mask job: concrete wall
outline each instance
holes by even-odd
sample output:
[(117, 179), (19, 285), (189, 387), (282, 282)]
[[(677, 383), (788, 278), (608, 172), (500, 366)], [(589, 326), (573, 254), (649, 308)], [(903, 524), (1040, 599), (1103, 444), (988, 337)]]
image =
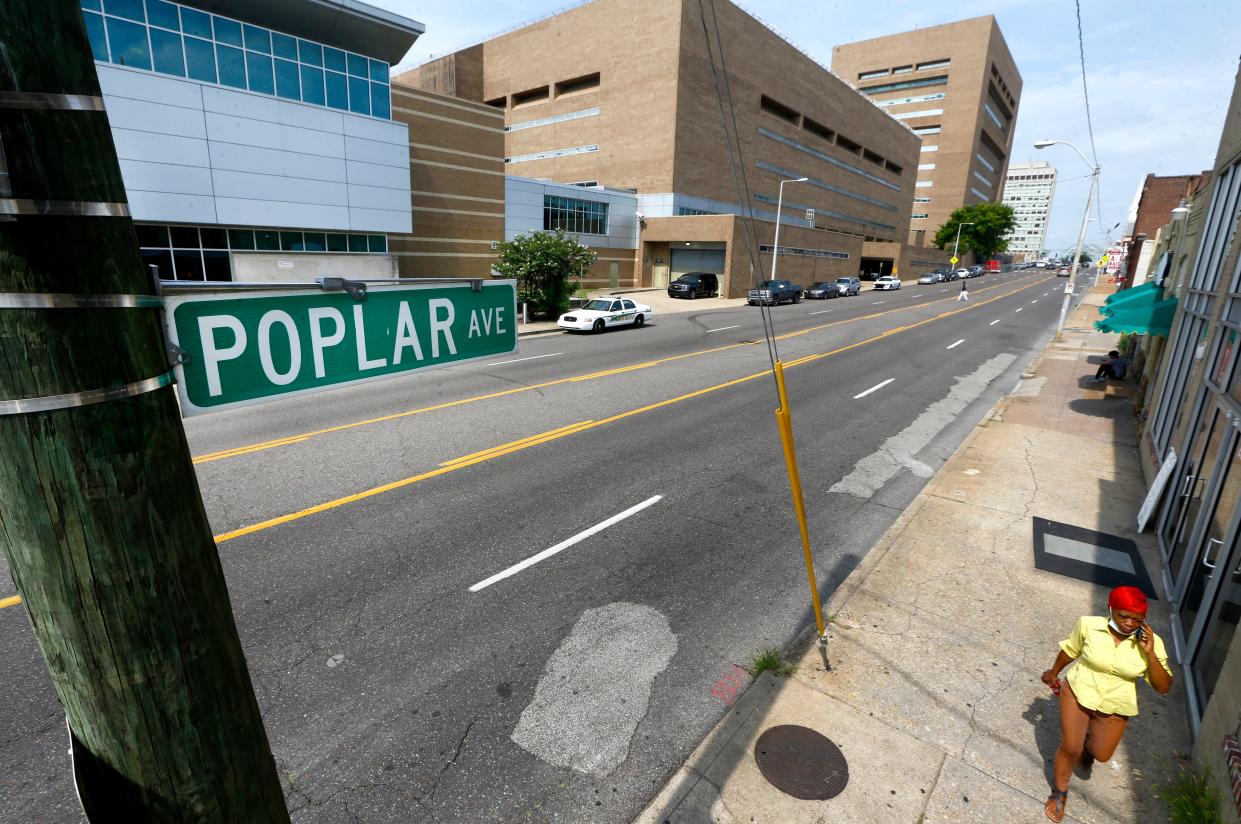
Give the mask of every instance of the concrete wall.
[(359, 279), (396, 277), (397, 273), (396, 257), (389, 255), (284, 254), (278, 252), (232, 252), (233, 277), (234, 281), (289, 282), (312, 282), (319, 277), (342, 277)]
[(208, 224), (381, 232), (410, 232), (407, 144), (410, 140), (405, 124), (107, 64), (96, 64), (133, 218), (142, 222)]

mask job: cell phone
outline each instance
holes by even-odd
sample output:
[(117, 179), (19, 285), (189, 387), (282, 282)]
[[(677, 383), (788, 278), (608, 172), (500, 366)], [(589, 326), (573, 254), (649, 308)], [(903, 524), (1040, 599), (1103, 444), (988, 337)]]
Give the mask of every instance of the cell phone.
[(1136, 640), (1139, 642), (1143, 642), (1145, 637), (1145, 632), (1142, 626), (1139, 626), (1135, 632)]

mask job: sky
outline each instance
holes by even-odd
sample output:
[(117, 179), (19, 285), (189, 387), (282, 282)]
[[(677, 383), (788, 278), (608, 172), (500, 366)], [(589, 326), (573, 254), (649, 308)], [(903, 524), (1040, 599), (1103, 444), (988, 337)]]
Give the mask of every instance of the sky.
[[(1095, 150), (1101, 169), (1098, 206), (1093, 209), (1085, 243), (1100, 250), (1119, 236), (1131, 203), (1146, 174), (1170, 175), (1195, 173), (1212, 168), (1241, 55), (1241, 0), (1162, 0), (1081, 0), (1085, 65)], [(1073, 142), (1089, 159), (1092, 155), (1083, 90), (1074, 0), (808, 0), (741, 0), (740, 5), (823, 65), (831, 65), (831, 46), (987, 14), (995, 15), (1024, 81), (1010, 161), (1046, 160), (1056, 167), (1059, 177), (1050, 217), (1047, 247), (1055, 252), (1071, 249), (1077, 240), (1088, 191), (1090, 167), (1068, 146), (1037, 150), (1031, 144), (1044, 138)], [(410, 67), (565, 9), (565, 2), (496, 0), (467, 4), (454, 0), (370, 0), (374, 4), (420, 21), (427, 29), (400, 65)]]

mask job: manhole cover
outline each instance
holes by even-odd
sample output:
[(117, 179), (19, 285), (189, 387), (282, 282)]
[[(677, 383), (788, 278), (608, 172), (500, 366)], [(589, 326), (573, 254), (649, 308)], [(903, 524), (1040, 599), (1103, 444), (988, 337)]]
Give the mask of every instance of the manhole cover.
[(809, 728), (793, 725), (779, 725), (766, 730), (755, 744), (755, 758), (762, 775), (775, 787), (796, 798), (807, 800), (827, 800), (839, 795), (847, 785), (849, 777), (847, 761), (838, 747), (826, 737)]

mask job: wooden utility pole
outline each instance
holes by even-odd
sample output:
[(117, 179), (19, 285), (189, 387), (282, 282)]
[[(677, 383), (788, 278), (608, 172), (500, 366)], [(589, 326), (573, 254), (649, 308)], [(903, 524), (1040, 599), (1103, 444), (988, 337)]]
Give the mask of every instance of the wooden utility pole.
[(221, 567), (203, 507), (174, 395), (150, 279), (141, 261), (78, 0), (0, 0), (0, 542), (72, 731), (78, 787), (91, 822), (288, 822), (286, 807), (240, 644)]

